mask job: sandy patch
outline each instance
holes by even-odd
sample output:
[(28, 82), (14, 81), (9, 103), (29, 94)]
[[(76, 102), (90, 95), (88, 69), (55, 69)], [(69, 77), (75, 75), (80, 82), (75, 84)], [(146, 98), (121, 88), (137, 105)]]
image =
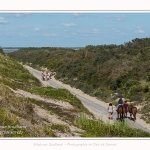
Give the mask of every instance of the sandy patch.
[(76, 132), (82, 132), (84, 131), (80, 129), (67, 123), (67, 122), (61, 120), (60, 117), (56, 116), (58, 115), (53, 114), (53, 115), (48, 112), (50, 111), (45, 110), (40, 107), (35, 105), (35, 106), (34, 110), (37, 115), (46, 120), (48, 120), (46, 121), (52, 124), (58, 124), (65, 125), (69, 127), (71, 131), (71, 133), (63, 133), (59, 132), (58, 131), (57, 136), (62, 137), (75, 137), (73, 136), (78, 137), (78, 136), (80, 137), (78, 133)]
[(36, 99), (36, 100), (45, 102), (49, 103), (53, 103), (54, 104), (59, 105), (59, 107), (62, 107), (66, 109), (73, 109), (74, 107), (69, 103), (61, 100), (57, 100), (48, 98), (44, 98), (38, 95), (32, 94), (28, 92), (21, 90), (14, 90), (10, 88), (13, 92), (19, 96), (22, 96), (23, 97)]

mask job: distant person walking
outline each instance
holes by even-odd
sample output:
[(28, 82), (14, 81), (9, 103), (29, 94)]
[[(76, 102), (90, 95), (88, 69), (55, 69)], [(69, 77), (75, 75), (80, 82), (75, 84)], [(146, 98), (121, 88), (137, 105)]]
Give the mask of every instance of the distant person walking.
[(108, 110), (109, 115), (109, 119), (113, 119), (113, 108), (112, 103), (109, 103)]
[(50, 74), (50, 80), (52, 76), (52, 71)]
[(45, 78), (44, 72), (42, 72), (42, 79), (44, 82), (44, 76)]
[(51, 79), (51, 75), (49, 71), (48, 74), (48, 79)]

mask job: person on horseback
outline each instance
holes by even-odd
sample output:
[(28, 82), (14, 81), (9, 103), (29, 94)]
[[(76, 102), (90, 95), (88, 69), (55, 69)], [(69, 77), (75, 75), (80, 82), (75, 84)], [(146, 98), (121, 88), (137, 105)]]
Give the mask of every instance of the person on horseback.
[(118, 101), (118, 103), (116, 107), (116, 112), (121, 104), (122, 106), (123, 104), (122, 96), (121, 95)]
[(123, 105), (125, 109), (125, 117), (127, 117), (128, 107), (127, 101), (125, 101)]

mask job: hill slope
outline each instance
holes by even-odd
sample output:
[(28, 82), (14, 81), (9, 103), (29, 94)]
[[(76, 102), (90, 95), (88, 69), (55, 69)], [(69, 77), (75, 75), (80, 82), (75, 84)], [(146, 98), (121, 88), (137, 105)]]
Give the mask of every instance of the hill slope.
[[(56, 72), (56, 78), (64, 82), (81, 89), (85, 92), (94, 96), (101, 98), (105, 101), (111, 101), (116, 98), (114, 93), (118, 93), (124, 95), (125, 98), (129, 98), (133, 102), (135, 101), (141, 103), (145, 102), (149, 102), (149, 66), (144, 63), (149, 64), (149, 39), (136, 39), (131, 42), (119, 46), (115, 45), (89, 46), (83, 49), (76, 51), (71, 49), (51, 48), (46, 48), (38, 49), (32, 48), (24, 49), (8, 54), (11, 57), (21, 62), (30, 64), (35, 67), (46, 67), (52, 71)], [(43, 96), (50, 91), (49, 89), (30, 87), (30, 91), (29, 88), (26, 88), (27, 91), (41, 93), (42, 90)], [(41, 106), (45, 107), (47, 106), (34, 100), (29, 100), (33, 103), (41, 107)], [(146, 109), (142, 110), (148, 110), (150, 105), (145, 105)], [(144, 118), (149, 118), (149, 114), (145, 114)], [(6, 82), (11, 88), (11, 83)], [(142, 67), (136, 66), (141, 63)], [(25, 86), (20, 87), (21, 89), (25, 88)], [(82, 110), (77, 106), (78, 110)], [(89, 111), (84, 110), (85, 113)], [(115, 135), (111, 133), (110, 136)], [(84, 129), (86, 125), (84, 125), (83, 128)], [(135, 136), (134, 134), (129, 136)], [(7, 72), (6, 76), (9, 75)], [(92, 131), (90, 134), (94, 132)], [(73, 122), (74, 120), (70, 121)], [(91, 124), (94, 125), (94, 123)]]
[[(111, 102), (117, 99), (115, 92), (119, 95), (123, 95), (130, 102), (142, 104), (140, 103), (149, 103), (150, 99), (150, 50), (150, 38), (138, 39), (134, 39), (130, 42), (125, 43), (121, 45), (102, 45), (94, 46), (90, 45), (76, 51), (72, 49), (56, 48), (40, 48), (42, 49), (31, 48), (23, 49), (7, 54), (11, 57), (21, 62), (31, 64), (31, 66), (36, 67), (40, 69), (40, 67), (45, 67), (57, 73), (55, 77), (65, 83), (69, 84), (74, 87), (80, 89), (86, 93), (101, 99), (107, 102)], [(149, 121), (150, 117), (148, 114), (143, 118)], [(149, 105), (146, 105), (146, 110), (150, 110)], [(141, 110), (144, 112), (145, 110)]]
[[(3, 137), (63, 137), (67, 136), (72, 137), (80, 136), (80, 131), (82, 135), (82, 130), (74, 125), (72, 124), (75, 120), (81, 113), (90, 114), (83, 106), (80, 101), (71, 94), (66, 90), (62, 90), (51, 88), (43, 87), (42, 84), (21, 65), (7, 56), (0, 54), (0, 136)], [(45, 96), (39, 96), (39, 92), (37, 95), (31, 93), (36, 91), (49, 92), (51, 96), (49, 98), (45, 98)]]

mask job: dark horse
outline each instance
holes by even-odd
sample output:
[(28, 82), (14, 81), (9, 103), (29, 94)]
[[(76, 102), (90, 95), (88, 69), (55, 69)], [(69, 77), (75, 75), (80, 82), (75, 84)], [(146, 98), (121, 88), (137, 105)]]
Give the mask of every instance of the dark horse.
[(130, 114), (130, 119), (132, 119), (132, 115), (133, 115), (133, 119), (135, 122), (136, 118), (137, 108), (131, 105), (129, 105), (128, 108), (128, 110)]
[(124, 109), (123, 105), (120, 105), (117, 111), (118, 119), (123, 120), (125, 115), (125, 107)]

